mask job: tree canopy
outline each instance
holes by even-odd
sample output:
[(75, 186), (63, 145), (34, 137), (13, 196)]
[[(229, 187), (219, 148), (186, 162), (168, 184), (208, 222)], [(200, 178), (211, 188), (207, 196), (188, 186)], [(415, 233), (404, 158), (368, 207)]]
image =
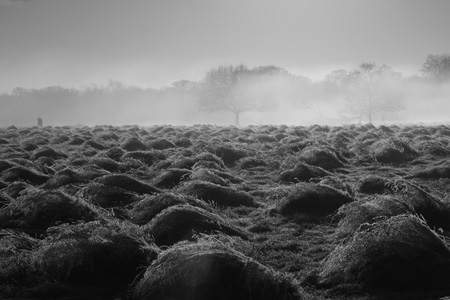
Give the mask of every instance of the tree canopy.
[(421, 71), (424, 76), (435, 81), (439, 82), (450, 81), (450, 54), (446, 54), (436, 55), (431, 54), (426, 57), (425, 63), (424, 61)]

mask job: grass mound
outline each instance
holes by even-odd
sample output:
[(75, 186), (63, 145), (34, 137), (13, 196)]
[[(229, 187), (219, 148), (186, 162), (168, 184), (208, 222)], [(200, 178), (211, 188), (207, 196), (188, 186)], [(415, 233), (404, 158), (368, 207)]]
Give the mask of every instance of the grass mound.
[(180, 204), (188, 204), (194, 206), (199, 207), (206, 210), (210, 210), (210, 207), (204, 202), (197, 199), (197, 198), (181, 194), (171, 193), (166, 192), (156, 195), (147, 196), (143, 199), (135, 203), (129, 214), (130, 216), (130, 221), (136, 224), (141, 225), (148, 223), (154, 217), (159, 213), (168, 207)]
[(230, 187), (221, 186), (213, 183), (197, 180), (186, 182), (186, 183), (178, 189), (178, 192), (193, 196), (198, 198), (206, 202), (213, 202), (220, 206), (257, 206), (257, 204), (251, 195), (245, 192), (236, 190)]
[(423, 222), (415, 216), (407, 215), (399, 215), (365, 227), (362, 231), (357, 232), (349, 242), (336, 248), (322, 264), (318, 282), (323, 285), (360, 284), (368, 289), (377, 290), (400, 291), (441, 289), (448, 288), (450, 281), (450, 252), (441, 239)]
[(239, 159), (249, 156), (249, 155), (248, 151), (236, 147), (230, 144), (221, 144), (217, 145), (214, 145), (210, 147), (210, 151), (222, 159), (226, 166), (230, 167), (234, 166)]
[(34, 161), (41, 157), (48, 157), (54, 159), (68, 158), (67, 157), (67, 155), (63, 153), (57, 151), (50, 147), (45, 147), (35, 150), (34, 152), (31, 156), (30, 159)]
[(259, 167), (266, 167), (268, 166), (267, 162), (262, 159), (254, 157), (245, 157), (237, 161), (237, 168), (241, 170), (244, 170)]
[(134, 202), (138, 200), (136, 195), (122, 188), (114, 186), (109, 186), (93, 182), (87, 185), (80, 190), (77, 194), (80, 198), (84, 199), (93, 204), (104, 208), (123, 207)]
[(222, 232), (228, 235), (237, 236), (246, 239), (248, 239), (247, 235), (241, 230), (233, 226), (222, 219), (217, 215), (197, 207), (192, 206), (188, 204), (170, 206), (163, 210), (153, 218), (146, 226), (155, 240), (155, 244), (159, 246), (169, 246), (183, 240), (188, 240), (192, 238), (195, 232), (196, 233), (210, 234), (214, 232)]
[(365, 225), (374, 223), (382, 219), (398, 215), (408, 214), (412, 215), (415, 214), (413, 207), (391, 195), (378, 195), (371, 199), (356, 201), (349, 203), (340, 207), (336, 215), (339, 220), (339, 223), (336, 230), (336, 236), (341, 237), (350, 236), (360, 228), (363, 224)]
[(217, 174), (215, 169), (211, 170), (203, 167), (196, 167), (189, 177), (190, 180), (197, 180), (209, 182), (223, 186), (229, 186), (229, 182), (222, 177)]
[(121, 174), (115, 174), (113, 175), (107, 175), (97, 178), (93, 181), (109, 186), (113, 186), (117, 187), (140, 194), (150, 194), (162, 192), (159, 189), (151, 185), (142, 182), (127, 175)]
[(34, 260), (39, 269), (54, 284), (61, 283), (76, 286), (107, 286), (115, 290), (120, 289), (124, 290), (142, 270), (146, 266), (157, 256), (156, 247), (151, 245), (145, 237), (145, 233), (136, 226), (118, 222), (105, 222), (95, 221), (82, 224), (53, 227), (48, 230), (48, 236), (41, 242), (41, 246), (34, 252)]
[(0, 229), (8, 228), (21, 230), (26, 233), (32, 235), (44, 233), (47, 228), (60, 223), (69, 223), (81, 221), (90, 221), (95, 219), (99, 215), (93, 209), (81, 201), (59, 191), (50, 191), (36, 190), (18, 198), (0, 210)]
[(146, 150), (147, 148), (147, 146), (139, 139), (135, 137), (132, 137), (127, 140), (121, 145), (122, 148), (127, 151), (131, 151)]
[(243, 300), (251, 299), (270, 300), (274, 299), (285, 300), (304, 299), (303, 293), (292, 280), (264, 266), (236, 251), (230, 249), (220, 244), (211, 242), (191, 245), (178, 245), (166, 251), (148, 268), (143, 277), (132, 289), (130, 299), (134, 300), (153, 299), (157, 300), (168, 299), (189, 299), (204, 300), (215, 299), (226, 300), (230, 299)]
[(417, 171), (412, 172), (407, 178), (431, 179), (450, 178), (450, 163), (446, 163), (441, 165), (428, 167), (425, 168)]
[(287, 170), (282, 172), (279, 177), (279, 181), (289, 183), (293, 183), (301, 181), (308, 181), (313, 178), (318, 178), (330, 175), (330, 173), (320, 167), (312, 166), (305, 163), (300, 162), (295, 165), (293, 169)]
[(192, 173), (190, 170), (184, 169), (172, 168), (170, 168), (165, 171), (156, 177), (153, 182), (156, 187), (161, 188), (172, 188), (178, 185), (181, 181)]
[(166, 139), (156, 139), (149, 142), (148, 141), (148, 146), (153, 149), (159, 150), (163, 150), (178, 147), (173, 143), (171, 142)]
[(279, 213), (285, 216), (302, 215), (310, 215), (325, 216), (334, 213), (338, 208), (347, 203), (354, 201), (350, 196), (336, 189), (326, 185), (307, 183), (299, 183), (292, 187), (286, 196), (281, 199), (276, 208)]
[(334, 152), (326, 148), (319, 147), (315, 146), (309, 146), (302, 150), (300, 155), (300, 159), (304, 161), (308, 164), (322, 168), (329, 171), (334, 169), (343, 167), (345, 165), (339, 159)]
[(16, 181), (18, 182), (13, 182), (3, 189), (2, 192), (9, 196), (13, 198), (16, 198), (21, 195), (21, 193), (29, 188), (33, 188), (33, 186), (25, 182), (21, 181)]
[(66, 168), (58, 172), (52, 176), (49, 180), (45, 182), (42, 188), (47, 189), (54, 189), (70, 184), (84, 183), (88, 182), (88, 178), (87, 178), (80, 173), (77, 172), (69, 168)]
[(372, 194), (380, 194), (387, 190), (388, 189), (389, 180), (383, 177), (378, 176), (374, 175), (370, 175), (364, 177), (359, 180), (359, 184), (358, 188), (361, 193)]
[(24, 166), (15, 166), (2, 172), (1, 179), (6, 182), (12, 182), (21, 180), (27, 182), (31, 184), (39, 185), (45, 183), (50, 177), (44, 174), (43, 174)]
[(370, 156), (380, 163), (395, 164), (401, 163), (412, 160), (413, 158), (417, 156), (417, 152), (408, 145), (405, 141), (398, 139), (383, 139), (374, 143), (370, 146), (369, 153)]
[(114, 160), (108, 157), (95, 157), (90, 159), (89, 158), (89, 163), (92, 164), (93, 164), (110, 172), (117, 172), (119, 169), (120, 164)]
[(138, 160), (142, 162), (148, 166), (152, 166), (155, 162), (162, 160), (166, 158), (164, 154), (162, 152), (158, 151), (133, 151), (125, 153), (121, 158), (121, 161), (124, 161), (128, 159), (134, 159)]

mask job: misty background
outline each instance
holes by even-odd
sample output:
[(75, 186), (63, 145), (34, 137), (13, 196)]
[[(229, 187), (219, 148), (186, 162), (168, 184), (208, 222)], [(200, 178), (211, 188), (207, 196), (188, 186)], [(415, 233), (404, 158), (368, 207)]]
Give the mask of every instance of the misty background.
[(389, 67), (395, 74), (387, 89), (375, 88), (386, 97), (388, 89), (390, 102), (398, 105), (373, 110), (372, 123), (448, 122), (450, 89), (448, 81), (435, 80), (422, 70), (428, 56), (450, 53), (450, 41), (448, 37), (450, 2), (443, 0), (422, 1), (418, 0), (379, 1), (359, 0), (280, 1), (256, 0), (241, 1), (191, 0), (144, 1), (96, 0), (90, 1), (50, 0), (0, 0), (0, 125), (34, 126), (38, 117), (42, 117), (45, 125), (137, 124), (142, 125), (164, 124), (185, 125), (205, 123), (224, 125), (234, 124), (235, 118), (230, 111), (205, 111), (200, 102), (207, 72), (224, 65), (244, 65), (250, 70), (273, 66), (281, 71), (251, 83), (252, 98), (271, 100), (270, 109), (251, 109), (241, 113), (240, 124), (336, 124), (368, 122), (369, 118), (357, 102), (365, 88), (361, 82), (357, 85), (354, 80), (344, 89), (336, 76), (344, 74), (347, 79), (354, 77), (364, 62)]

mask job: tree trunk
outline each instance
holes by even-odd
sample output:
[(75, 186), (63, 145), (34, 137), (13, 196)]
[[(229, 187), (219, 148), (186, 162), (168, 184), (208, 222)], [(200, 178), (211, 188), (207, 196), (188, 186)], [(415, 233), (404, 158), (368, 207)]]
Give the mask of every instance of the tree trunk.
[(240, 115), (240, 112), (236, 112), (234, 113), (235, 115), (235, 126), (239, 127), (240, 125), (239, 119)]

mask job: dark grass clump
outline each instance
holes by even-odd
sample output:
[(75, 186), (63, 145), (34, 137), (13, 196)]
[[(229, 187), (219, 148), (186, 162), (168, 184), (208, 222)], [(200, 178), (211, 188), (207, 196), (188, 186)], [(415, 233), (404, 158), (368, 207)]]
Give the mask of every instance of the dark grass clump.
[(206, 202), (211, 202), (219, 206), (249, 206), (253, 207), (257, 206), (257, 204), (253, 197), (249, 194), (245, 192), (236, 190), (230, 187), (226, 187), (218, 185), (213, 183), (202, 181), (195, 180), (187, 182), (178, 189), (178, 192), (193, 196), (198, 198)]
[(44, 233), (48, 227), (54, 226), (61, 223), (70, 223), (82, 221), (91, 221), (98, 217), (98, 213), (85, 203), (62, 192), (58, 191), (52, 191), (34, 190), (16, 199), (8, 205), (0, 209), (0, 229), (8, 228), (21, 230), (30, 235), (39, 235)]
[(436, 166), (432, 166), (423, 168), (420, 170), (418, 170), (411, 172), (412, 173), (405, 178), (409, 178), (431, 179), (450, 178), (450, 164), (446, 162), (446, 163)]
[(371, 145), (369, 151), (369, 155), (377, 161), (381, 163), (392, 164), (397, 164), (409, 161), (413, 159), (417, 156), (417, 152), (408, 145), (405, 141), (398, 139), (383, 139), (376, 142)]
[(10, 204), (14, 199), (8, 195), (2, 192), (0, 192), (0, 209)]
[(284, 171), (279, 175), (279, 181), (289, 183), (295, 183), (301, 181), (308, 181), (313, 178), (319, 178), (330, 175), (330, 173), (322, 168), (314, 166), (302, 162), (298, 162), (292, 169)]
[(216, 173), (217, 171), (214, 169), (211, 170), (203, 167), (196, 167), (189, 177), (190, 180), (197, 180), (209, 182), (223, 186), (229, 186), (229, 182), (225, 179)]
[[(120, 222), (113, 222), (95, 221), (82, 224), (70, 225), (64, 225), (50, 228), (47, 232), (47, 237), (41, 242), (41, 246), (34, 251), (34, 262), (50, 284), (54, 286), (68, 286), (73, 288), (89, 290), (90, 296), (95, 299), (95, 292), (100, 287), (108, 288), (110, 293), (124, 292), (138, 274), (157, 257), (157, 251), (150, 238), (137, 226)], [(72, 296), (69, 289), (65, 291), (70, 293), (66, 295), (62, 288), (62, 295), (57, 296)]]
[(176, 148), (177, 146), (173, 143), (164, 138), (162, 139), (156, 139), (151, 141), (147, 143), (150, 148), (157, 150), (163, 150), (172, 148)]
[(88, 146), (94, 149), (99, 150), (104, 150), (108, 149), (108, 147), (100, 143), (93, 140), (89, 140), (84, 143), (85, 146)]
[(339, 221), (337, 228), (335, 232), (338, 237), (348, 237), (355, 233), (361, 226), (365, 226), (390, 217), (400, 215), (414, 215), (415, 212), (413, 207), (392, 195), (377, 195), (370, 199), (351, 202), (340, 207), (335, 216)]
[(82, 174), (73, 170), (69, 168), (66, 168), (62, 170), (53, 175), (49, 180), (45, 182), (42, 186), (43, 189), (54, 189), (67, 185), (71, 184), (86, 183), (90, 180), (88, 178)]
[(180, 241), (192, 239), (194, 233), (210, 234), (216, 232), (221, 232), (233, 236), (238, 236), (244, 239), (248, 239), (248, 235), (240, 229), (233, 226), (225, 221), (217, 215), (197, 207), (192, 206), (188, 204), (182, 204), (168, 207), (155, 216), (146, 226), (149, 233), (154, 237), (156, 246), (170, 246)]
[(36, 150), (34, 152), (31, 156), (30, 159), (34, 161), (38, 159), (40, 157), (49, 157), (56, 160), (57, 159), (65, 158), (69, 157), (65, 154), (57, 151), (50, 147), (44, 147)]
[(143, 199), (135, 203), (129, 213), (130, 217), (130, 221), (138, 225), (143, 225), (149, 222), (159, 213), (165, 209), (171, 206), (182, 204), (187, 204), (207, 210), (211, 210), (210, 206), (204, 202), (194, 197), (170, 192), (168, 192), (155, 195), (151, 195), (147, 196)]
[(98, 183), (92, 182), (80, 189), (77, 195), (81, 198), (93, 204), (104, 208), (123, 207), (128, 205), (134, 202), (139, 201), (137, 195), (122, 188), (115, 186), (110, 186)]
[(149, 184), (147, 184), (124, 174), (114, 174), (112, 175), (107, 175), (99, 177), (94, 180), (95, 182), (109, 186), (113, 186), (125, 189), (126, 190), (140, 194), (146, 194), (161, 193), (160, 189), (157, 188)]
[(45, 183), (50, 177), (46, 175), (36, 171), (24, 166), (15, 166), (2, 172), (1, 179), (6, 182), (23, 181), (28, 182), (34, 185), (39, 185)]
[(156, 187), (161, 188), (172, 188), (180, 184), (181, 181), (189, 176), (192, 172), (189, 170), (185, 169), (173, 168), (169, 168), (162, 173), (157, 176), (153, 181), (153, 183)]
[(7, 160), (0, 160), (0, 172), (2, 172), (8, 169), (13, 167), (14, 165), (15, 167), (15, 164)]
[(288, 194), (281, 199), (276, 208), (279, 213), (285, 216), (306, 215), (326, 216), (333, 213), (343, 205), (355, 200), (347, 194), (329, 186), (309, 183), (299, 183), (292, 187), (288, 192)]
[(116, 161), (120, 161), (121, 157), (127, 152), (121, 148), (117, 147), (115, 147), (108, 149), (104, 154), (105, 156), (110, 158)]
[(390, 181), (384, 177), (373, 175), (368, 175), (370, 176), (365, 176), (360, 179), (358, 188), (361, 193), (370, 194), (381, 194), (385, 192), (385, 191), (389, 189), (388, 185)]
[(262, 159), (254, 157), (245, 157), (237, 161), (237, 167), (239, 170), (243, 170), (260, 167), (266, 167), (268, 166), (267, 162)]
[(124, 161), (131, 158), (131, 159), (135, 159), (140, 161), (148, 166), (152, 166), (155, 163), (159, 161), (167, 159), (166, 158), (166, 156), (161, 152), (156, 150), (154, 151), (133, 151), (125, 153), (121, 158), (121, 161)]
[(130, 300), (141, 300), (150, 299), (154, 300), (173, 299), (187, 299), (205, 300), (210, 299), (229, 300), (248, 300), (252, 299), (267, 300), (277, 299), (282, 300), (296, 300), (305, 299), (304, 293), (293, 280), (262, 265), (246, 256), (219, 243), (206, 242), (195, 244), (181, 244), (173, 247), (166, 251), (155, 261), (150, 265), (140, 281), (131, 290)]
[(225, 165), (229, 167), (233, 167), (239, 159), (249, 156), (250, 154), (249, 152), (245, 150), (240, 148), (236, 148), (236, 147), (230, 144), (218, 144), (210, 146), (210, 152), (216, 155), (222, 159)]
[(89, 159), (88, 163), (96, 165), (110, 172), (118, 172), (120, 164), (114, 160), (108, 157), (94, 157), (90, 159)]
[(127, 140), (121, 145), (121, 148), (127, 151), (132, 151), (147, 150), (147, 146), (139, 139), (135, 137), (132, 137)]
[(337, 157), (335, 153), (327, 148), (313, 146), (309, 146), (302, 150), (301, 154), (300, 154), (299, 158), (307, 163), (307, 164), (319, 167), (329, 171), (338, 168), (344, 167), (343, 162)]
[(26, 192), (27, 189), (31, 189), (34, 187), (33, 186), (25, 182), (21, 181), (16, 181), (18, 182), (13, 182), (11, 183), (6, 187), (2, 190), (3, 193), (15, 199), (16, 198), (22, 194), (22, 192)]
[(419, 218), (409, 215), (399, 215), (367, 226), (354, 234), (353, 238), (346, 243), (336, 248), (322, 264), (318, 279), (319, 284), (325, 286), (334, 286), (344, 284), (359, 284), (370, 291), (399, 291), (447, 289), (450, 283), (450, 251), (440, 238)]

